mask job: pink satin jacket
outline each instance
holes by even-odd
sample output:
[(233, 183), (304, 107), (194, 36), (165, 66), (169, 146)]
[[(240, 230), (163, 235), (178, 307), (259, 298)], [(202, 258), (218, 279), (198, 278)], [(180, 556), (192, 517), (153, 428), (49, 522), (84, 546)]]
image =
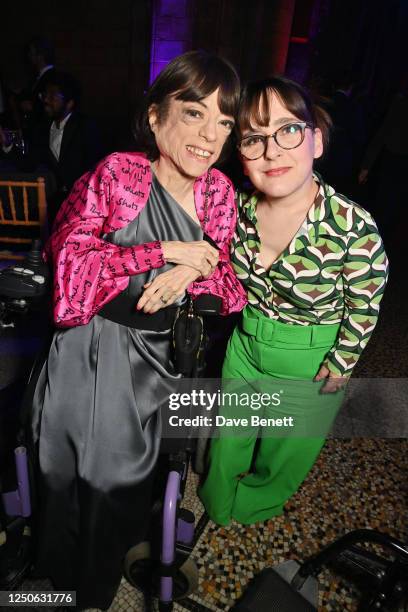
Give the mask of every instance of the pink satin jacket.
[[(83, 175), (75, 184), (69, 196), (64, 202), (57, 216), (53, 233), (46, 246), (45, 257), (54, 263), (54, 320), (58, 327), (69, 327), (87, 324), (100, 309), (128, 286), (130, 276), (163, 266), (165, 262), (159, 236), (157, 241), (124, 248), (101, 239), (103, 234), (121, 229), (136, 218), (148, 201), (152, 178), (150, 162), (142, 153), (114, 153), (102, 160), (94, 170)], [(222, 314), (240, 311), (246, 304), (246, 294), (231, 267), (229, 255), (229, 243), (234, 233), (236, 222), (236, 211), (233, 186), (230, 180), (218, 170), (212, 168), (210, 192), (207, 204), (208, 218), (204, 231), (216, 242), (220, 252), (219, 264), (210, 279), (192, 283), (188, 290), (195, 297), (208, 292), (222, 298)], [(196, 210), (200, 223), (204, 226), (204, 209), (206, 185), (206, 174), (196, 180), (194, 186)]]

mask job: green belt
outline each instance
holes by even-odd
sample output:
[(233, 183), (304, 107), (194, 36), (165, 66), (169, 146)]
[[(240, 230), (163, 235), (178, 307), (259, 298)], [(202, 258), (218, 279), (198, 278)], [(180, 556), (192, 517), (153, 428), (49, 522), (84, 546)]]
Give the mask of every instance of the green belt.
[(247, 306), (243, 312), (242, 329), (247, 334), (256, 337), (257, 341), (265, 343), (276, 342), (281, 342), (285, 344), (293, 344), (313, 347), (333, 345), (337, 337), (340, 324), (316, 325), (299, 325), (288, 323), (284, 323), (268, 318), (255, 308)]

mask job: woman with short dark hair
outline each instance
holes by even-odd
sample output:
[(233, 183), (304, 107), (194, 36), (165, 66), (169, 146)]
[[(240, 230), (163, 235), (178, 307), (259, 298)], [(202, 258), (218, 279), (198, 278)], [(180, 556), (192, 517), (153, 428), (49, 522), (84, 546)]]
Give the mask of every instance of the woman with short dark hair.
[(59, 212), (47, 252), (54, 269), (54, 316), (57, 329), (37, 384), (34, 399), (32, 427), (34, 442), (38, 447), (41, 489), (38, 571), (51, 577), (57, 589), (76, 590), (79, 607), (109, 608), (122, 575), (122, 562), (128, 549), (145, 538), (150, 510), (150, 487), (160, 445), (160, 419), (157, 390), (162, 379), (175, 382), (180, 376), (175, 369), (171, 348), (173, 324), (178, 307), (189, 295), (212, 294), (222, 298), (222, 315), (242, 309), (245, 295), (229, 264), (229, 243), (235, 228), (236, 217), (233, 188), (229, 179), (214, 167), (233, 131), (239, 93), (239, 80), (233, 68), (222, 59), (202, 52), (190, 52), (173, 60), (158, 77), (148, 93), (137, 131), (142, 153), (116, 153), (108, 156), (91, 172), (79, 179)]
[[(200, 493), (210, 518), (225, 526), (233, 518), (244, 524), (265, 520), (282, 513), (285, 503), (297, 490), (316, 460), (342, 400), (342, 388), (349, 377), (376, 324), (387, 277), (388, 263), (376, 225), (369, 213), (330, 187), (313, 169), (313, 161), (321, 156), (328, 139), (329, 121), (324, 112), (313, 104), (307, 92), (298, 84), (280, 76), (249, 84), (242, 93), (238, 120), (240, 153), (245, 172), (255, 188), (254, 194), (240, 194), (238, 227), (231, 245), (233, 267), (247, 291), (248, 302), (242, 320), (230, 339), (223, 368), (224, 387), (229, 390), (229, 381), (237, 389), (236, 381), (243, 381), (241, 391), (274, 394), (261, 411), (246, 410), (249, 426), (238, 428), (235, 433), (221, 431), (220, 438), (212, 441), (209, 473)], [(241, 414), (243, 408), (237, 405), (228, 412)]]

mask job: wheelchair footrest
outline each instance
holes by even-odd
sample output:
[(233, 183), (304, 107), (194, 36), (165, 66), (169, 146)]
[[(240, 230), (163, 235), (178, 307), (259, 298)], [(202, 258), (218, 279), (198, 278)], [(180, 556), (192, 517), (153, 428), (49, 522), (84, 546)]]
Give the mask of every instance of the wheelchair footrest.
[(273, 568), (267, 568), (259, 573), (252, 581), (241, 599), (231, 610), (234, 612), (317, 612), (317, 608), (306, 599), (297, 591)]

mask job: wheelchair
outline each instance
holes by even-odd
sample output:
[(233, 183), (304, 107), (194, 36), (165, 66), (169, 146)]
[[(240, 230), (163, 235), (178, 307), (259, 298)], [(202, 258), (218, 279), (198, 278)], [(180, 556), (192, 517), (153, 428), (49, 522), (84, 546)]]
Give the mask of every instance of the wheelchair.
[[(293, 560), (287, 561), (273, 568), (266, 568), (256, 576), (239, 602), (232, 608), (231, 612), (318, 612), (318, 584), (317, 577), (325, 565), (333, 567), (335, 571), (355, 583), (361, 594), (358, 612), (388, 612), (407, 609), (408, 599), (408, 547), (393, 537), (371, 529), (360, 529), (347, 533), (301, 564)], [(375, 544), (383, 550), (381, 555), (367, 549), (366, 544)]]
[[(188, 430), (186, 437), (179, 439), (162, 439), (157, 473), (162, 476), (157, 487), (158, 495), (152, 509), (152, 521), (149, 539), (131, 548), (127, 553), (124, 564), (124, 575), (128, 582), (149, 596), (153, 595), (158, 597), (158, 607), (160, 612), (170, 612), (173, 608), (173, 602), (186, 597), (198, 588), (198, 568), (190, 557), (194, 535), (195, 516), (191, 511), (180, 507), (184, 494), (189, 466), (196, 449), (196, 441)], [(179, 355), (175, 347), (175, 360), (177, 368), (183, 378), (193, 382), (202, 377), (206, 369), (205, 356), (209, 347), (209, 338), (206, 330), (210, 318), (219, 314), (221, 306), (221, 298), (203, 294), (194, 300), (195, 322), (191, 322), (193, 307), (191, 302), (182, 332), (186, 337), (179, 338), (183, 346), (183, 352)], [(201, 336), (197, 353), (189, 344)], [(189, 408), (187, 408), (188, 416), (192, 416)]]
[(163, 500), (157, 500), (152, 509), (152, 526), (149, 539), (133, 547), (128, 551), (124, 563), (124, 576), (131, 585), (139, 589), (148, 597), (157, 596), (159, 612), (168, 612), (173, 610), (173, 601), (187, 597), (198, 588), (198, 568), (190, 557), (194, 535), (194, 526), (195, 518), (192, 512), (180, 506), (184, 493), (191, 449), (187, 449), (176, 453), (172, 453), (169, 457), (168, 470)]
[[(156, 525), (160, 525), (161, 537), (137, 545), (128, 552), (124, 565), (124, 574), (130, 583), (145, 590), (153, 589), (159, 596), (159, 609), (168, 611), (172, 609), (174, 599), (184, 597), (196, 589), (198, 582), (198, 570), (189, 556), (194, 535), (194, 513), (180, 507), (185, 487), (190, 457), (194, 450), (191, 440), (181, 440), (182, 444), (163, 452), (169, 453), (166, 466), (168, 473), (164, 488), (164, 498), (158, 501), (152, 511), (154, 527), (151, 531), (157, 534)], [(35, 491), (30, 491), (31, 469), (29, 454), (24, 446), (19, 446), (14, 450), (15, 472), (9, 464), (2, 476), (0, 515), (0, 589), (11, 590), (18, 588), (32, 568), (33, 545), (31, 535), (32, 496)], [(49, 286), (48, 267), (42, 262), (40, 242), (36, 240), (29, 255), (22, 263), (10, 267), (0, 272), (0, 326), (5, 327), (14, 326), (15, 319), (26, 314), (34, 304), (47, 296)], [(206, 341), (203, 317), (219, 313), (221, 299), (203, 295), (194, 306), (195, 322), (199, 321), (200, 350), (198, 356), (189, 351), (188, 338), (185, 343), (181, 372), (185, 376), (199, 377), (204, 365), (204, 352)], [(11, 428), (8, 423), (9, 436), (19, 440), (18, 424)], [(13, 402), (14, 413), (22, 398)], [(188, 315), (185, 331), (189, 331), (190, 319)], [(7, 448), (4, 454), (11, 455), (11, 448)], [(159, 567), (160, 578), (156, 575)]]
[[(13, 450), (14, 441), (19, 439), (19, 425), (16, 412), (23, 398), (24, 384), (19, 380), (1, 390), (0, 431), (0, 493), (2, 504), (0, 504), (0, 590), (12, 590), (18, 587), (30, 570), (32, 553), (31, 524), (31, 499), (29, 465), (27, 451), (24, 446), (19, 446)], [(15, 322), (24, 319), (29, 311), (43, 305), (49, 287), (48, 266), (43, 263), (41, 255), (41, 241), (35, 240), (32, 245), (31, 250), (23, 262), (0, 271), (0, 334), (3, 329), (15, 326)]]

